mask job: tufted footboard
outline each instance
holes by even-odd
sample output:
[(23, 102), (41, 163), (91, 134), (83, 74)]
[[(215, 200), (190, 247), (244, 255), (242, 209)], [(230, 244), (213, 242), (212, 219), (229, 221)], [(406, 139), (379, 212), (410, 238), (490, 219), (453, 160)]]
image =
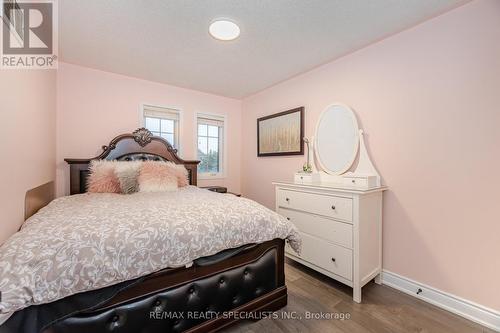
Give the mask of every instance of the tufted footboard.
[(247, 318), (256, 319), (266, 315), (267, 311), (273, 311), (287, 305), (287, 293), (284, 281), (284, 240), (276, 239), (256, 246), (228, 259), (206, 266), (195, 266), (188, 268), (166, 270), (153, 274), (139, 284), (117, 295), (105, 304), (90, 312), (81, 313), (65, 319), (47, 329), (43, 333), (84, 333), (117, 332), (121, 333), (136, 332), (148, 333), (159, 332), (205, 332), (217, 330), (238, 320)]

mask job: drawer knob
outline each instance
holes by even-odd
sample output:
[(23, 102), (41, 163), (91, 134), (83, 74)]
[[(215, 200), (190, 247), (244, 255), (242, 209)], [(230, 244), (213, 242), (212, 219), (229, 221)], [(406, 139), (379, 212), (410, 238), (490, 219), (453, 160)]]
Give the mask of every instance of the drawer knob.
[(355, 183), (355, 180), (353, 178), (352, 183)]
[(334, 262), (335, 264), (336, 260), (335, 258), (331, 258), (332, 262)]
[(332, 205), (331, 208), (333, 210), (337, 209), (336, 208), (335, 205)]
[(286, 198), (286, 201), (289, 202), (291, 200), (288, 198)]
[(290, 218), (288, 217), (285, 218), (288, 220), (290, 220)]

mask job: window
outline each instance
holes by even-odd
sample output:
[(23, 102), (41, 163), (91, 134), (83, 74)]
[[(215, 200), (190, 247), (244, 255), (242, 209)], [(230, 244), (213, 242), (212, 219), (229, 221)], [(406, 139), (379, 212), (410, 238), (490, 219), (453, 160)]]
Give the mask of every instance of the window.
[(167, 140), (172, 146), (178, 149), (179, 147), (179, 125), (180, 111), (175, 109), (145, 105), (144, 104), (143, 109), (144, 126), (156, 136), (160, 136)]
[(202, 178), (215, 178), (223, 176), (224, 162), (224, 117), (222, 116), (199, 114), (197, 116), (197, 156), (200, 161), (198, 168), (198, 172)]

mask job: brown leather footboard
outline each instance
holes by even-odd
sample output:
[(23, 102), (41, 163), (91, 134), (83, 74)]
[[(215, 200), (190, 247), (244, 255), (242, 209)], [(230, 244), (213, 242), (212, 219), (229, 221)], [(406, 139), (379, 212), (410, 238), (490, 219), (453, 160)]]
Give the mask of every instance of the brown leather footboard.
[(104, 305), (90, 312), (82, 313), (64, 319), (43, 332), (45, 333), (116, 332), (123, 333), (134, 332), (152, 333), (161, 332), (205, 332), (214, 331), (230, 324), (243, 317), (255, 318), (255, 314), (247, 316), (237, 312), (251, 313), (276, 310), (286, 305), (287, 297), (284, 275), (284, 240), (276, 239), (258, 245), (233, 257), (211, 265), (186, 268), (164, 270), (151, 275), (146, 280), (118, 294)]

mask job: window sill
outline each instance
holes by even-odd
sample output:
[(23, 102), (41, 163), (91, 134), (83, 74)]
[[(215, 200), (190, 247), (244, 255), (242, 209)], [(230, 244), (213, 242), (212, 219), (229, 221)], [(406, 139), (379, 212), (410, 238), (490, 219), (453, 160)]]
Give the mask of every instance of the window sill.
[(198, 174), (198, 179), (203, 180), (221, 179), (225, 179), (227, 177), (223, 174), (209, 174), (203, 173), (205, 174)]

